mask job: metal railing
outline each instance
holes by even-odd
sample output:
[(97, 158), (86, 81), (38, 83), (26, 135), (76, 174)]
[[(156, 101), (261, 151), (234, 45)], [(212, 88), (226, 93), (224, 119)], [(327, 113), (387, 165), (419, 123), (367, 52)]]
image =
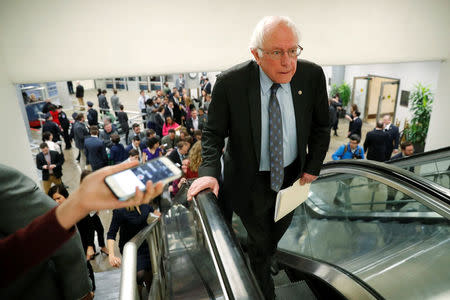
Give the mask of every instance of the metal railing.
[(204, 236), (204, 240), (210, 252), (224, 295), (224, 299), (264, 299), (264, 298), (254, 277), (245, 261), (237, 241), (230, 231), (217, 204), (213, 193), (204, 191), (195, 197), (193, 201), (193, 208), (203, 232)]
[(136, 279), (137, 255), (138, 248), (145, 242), (148, 244), (149, 248), (153, 278), (150, 289), (149, 299), (163, 299), (165, 292), (165, 284), (164, 275), (161, 271), (162, 269), (163, 244), (161, 236), (161, 225), (160, 218), (158, 218), (142, 230), (128, 242), (125, 244), (123, 252), (123, 258), (119, 300), (135, 300), (140, 299), (138, 292)]

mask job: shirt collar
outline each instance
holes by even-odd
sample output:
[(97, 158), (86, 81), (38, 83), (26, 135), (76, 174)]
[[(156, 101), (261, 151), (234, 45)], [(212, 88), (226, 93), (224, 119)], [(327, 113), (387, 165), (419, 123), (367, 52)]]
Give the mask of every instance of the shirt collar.
[[(261, 67), (259, 67), (260, 81), (261, 90), (264, 96), (265, 95), (269, 93), (270, 93), (270, 88), (272, 87), (273, 83), (273, 82), (264, 72)], [(288, 93), (290, 85), (290, 83), (284, 83), (279, 85), (281, 85), (281, 90), (286, 93)]]

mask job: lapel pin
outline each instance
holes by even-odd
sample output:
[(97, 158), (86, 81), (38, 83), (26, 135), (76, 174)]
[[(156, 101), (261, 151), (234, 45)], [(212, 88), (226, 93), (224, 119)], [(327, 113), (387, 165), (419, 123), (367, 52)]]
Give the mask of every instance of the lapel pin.
[(302, 91), (300, 89), (298, 92), (298, 95), (302, 95)]

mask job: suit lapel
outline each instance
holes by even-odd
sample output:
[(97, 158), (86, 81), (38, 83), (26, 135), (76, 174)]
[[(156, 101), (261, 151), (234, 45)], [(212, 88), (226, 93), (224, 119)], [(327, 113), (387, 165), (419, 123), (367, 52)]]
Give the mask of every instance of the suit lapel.
[(301, 143), (302, 136), (300, 130), (303, 126), (302, 127), (303, 120), (302, 115), (305, 111), (306, 103), (305, 99), (303, 95), (303, 91), (306, 90), (304, 76), (301, 68), (299, 62), (297, 62), (297, 68), (296, 72), (291, 80), (290, 84), (296, 121), (297, 135), (297, 144), (300, 155), (300, 149), (303, 148), (299, 146), (303, 143)]
[(260, 162), (261, 148), (261, 94), (260, 90), (259, 69), (257, 64), (254, 61), (251, 67), (250, 74), (248, 85), (248, 96), (250, 116), (251, 122), (251, 126), (254, 148), (258, 166), (259, 166)]

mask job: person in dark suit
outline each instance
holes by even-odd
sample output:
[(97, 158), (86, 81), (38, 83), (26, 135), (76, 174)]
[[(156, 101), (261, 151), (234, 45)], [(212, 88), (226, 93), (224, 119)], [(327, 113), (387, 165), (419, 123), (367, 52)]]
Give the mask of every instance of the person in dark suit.
[(102, 92), (98, 97), (99, 105), (100, 109), (100, 113), (103, 114), (105, 114), (110, 111), (108, 110), (110, 109), (106, 96), (107, 91), (106, 90), (102, 90)]
[(348, 137), (349, 137), (354, 134), (358, 135), (360, 138), (361, 136), (362, 121), (359, 117), (361, 112), (357, 111), (353, 111), (352, 113), (353, 117), (352, 121), (350, 123)]
[(397, 154), (398, 152), (398, 148), (400, 139), (399, 128), (391, 123), (391, 116), (387, 114), (383, 118), (384, 127), (384, 131), (389, 135), (389, 142), (386, 149), (386, 160), (390, 160), (392, 153)]
[(154, 123), (155, 127), (154, 129), (157, 135), (161, 137), (162, 137), (162, 132), (165, 121), (165, 116), (164, 118), (165, 112), (165, 110), (163, 105), (161, 105), (157, 110), (157, 112), (155, 116), (155, 121)]
[(367, 159), (382, 162), (386, 161), (386, 150), (388, 146), (389, 140), (389, 135), (383, 131), (383, 124), (381, 121), (377, 121), (376, 126), (374, 130), (367, 133), (364, 143), (364, 151), (367, 155), (366, 154)]
[(124, 107), (121, 103), (119, 107), (120, 109), (120, 110), (117, 114), (118, 121), (120, 125), (122, 132), (125, 133), (125, 141), (128, 141), (129, 134), (129, 130), (128, 117), (126, 112), (124, 112)]
[(56, 151), (49, 150), (47, 143), (41, 143), (40, 148), (41, 152), (36, 156), (36, 165), (39, 170), (42, 170), (42, 181), (44, 192), (47, 193), (50, 188), (52, 184), (61, 184), (62, 170), (62, 166), (64, 162), (64, 157)]
[(42, 127), (42, 132), (51, 132), (53, 136), (53, 142), (57, 142), (60, 141), (60, 135), (61, 131), (59, 127), (56, 123), (52, 121), (53, 119), (52, 115), (50, 113), (46, 113), (44, 117), (46, 120)]
[(78, 100), (80, 107), (81, 105), (80, 110), (84, 110), (85, 109), (84, 106), (84, 87), (78, 82), (77, 81), (76, 92), (76, 97)]
[(139, 161), (142, 162), (142, 150), (144, 146), (145, 145), (142, 145), (140, 136), (139, 135), (133, 136), (131, 143), (125, 148), (125, 151), (128, 155), (132, 149), (133, 151), (133, 149), (137, 151), (139, 156)]
[(298, 44), (298, 33), (295, 25), (288, 17), (264, 17), (256, 27), (251, 40), (251, 51), (256, 61), (248, 61), (233, 67), (219, 75), (215, 84), (208, 112), (208, 121), (203, 130), (202, 143), (202, 163), (199, 169), (199, 177), (191, 186), (188, 192), (188, 200), (201, 191), (210, 187), (218, 196), (221, 170), (221, 156), (225, 138), (229, 137), (224, 156), (224, 173), (219, 202), (227, 220), (231, 221), (231, 211), (236, 212), (240, 217), (248, 233), (247, 245), (251, 266), (266, 299), (274, 299), (274, 285), (270, 273), (271, 259), (277, 248), (278, 242), (291, 223), (293, 211), (275, 223), (274, 218), (275, 200), (278, 191), (293, 184), (304, 184), (313, 182), (318, 176), (329, 145), (330, 137), (327, 94), (325, 77), (321, 67), (308, 61), (298, 59), (302, 48)]
[(186, 122), (186, 126), (189, 133), (189, 134), (193, 135), (194, 131), (197, 130), (202, 130), (203, 128), (203, 124), (200, 120), (197, 115), (197, 111), (196, 109), (192, 109), (191, 112), (191, 118), (187, 119)]
[(211, 83), (209, 82), (209, 78), (207, 77), (206, 76), (203, 89), (206, 93), (207, 94), (211, 94)]
[(97, 170), (106, 166), (108, 162), (108, 159), (106, 151), (106, 147), (104, 143), (98, 136), (99, 131), (97, 126), (91, 126), (90, 131), (91, 136), (85, 138), (84, 145), (84, 149), (86, 157), (87, 164), (91, 165), (93, 171)]
[(71, 140), (69, 132), (70, 126), (70, 122), (68, 118), (67, 117), (66, 113), (62, 110), (62, 106), (60, 105), (59, 105), (57, 110), (58, 112), (58, 118), (61, 125), (61, 127), (63, 130), (62, 132), (65, 144), (65, 148), (66, 150), (71, 149)]
[(98, 112), (93, 107), (93, 102), (89, 101), (87, 103), (88, 107), (87, 116), (89, 126), (98, 126)]
[(407, 141), (400, 143), (401, 152), (393, 156), (390, 160), (400, 159), (406, 157), (408, 157), (414, 154), (414, 147), (412, 143), (408, 141)]
[(185, 157), (189, 151), (190, 145), (189, 143), (184, 141), (180, 141), (179, 143), (178, 141), (177, 147), (173, 150), (171, 152), (167, 157), (175, 164), (178, 164), (181, 168), (182, 162), (182, 161)]

